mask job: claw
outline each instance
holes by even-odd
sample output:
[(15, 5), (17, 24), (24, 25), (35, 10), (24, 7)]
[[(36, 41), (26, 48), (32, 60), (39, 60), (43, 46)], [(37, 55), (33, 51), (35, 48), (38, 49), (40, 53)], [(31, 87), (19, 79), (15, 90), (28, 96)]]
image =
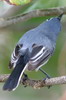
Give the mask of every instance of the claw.
[(27, 74), (23, 73), (24, 76), (23, 81), (26, 81), (28, 78)]
[[(49, 79), (52, 77), (48, 77), (47, 75), (47, 77), (42, 80), (46, 81), (44, 80)], [(47, 86), (49, 90), (51, 86), (50, 84), (49, 86)]]
[(24, 86), (25, 87), (26, 87), (28, 86), (23, 83), (28, 79), (28, 78), (27, 74), (23, 73), (24, 77), (23, 78), (23, 82), (22, 82)]

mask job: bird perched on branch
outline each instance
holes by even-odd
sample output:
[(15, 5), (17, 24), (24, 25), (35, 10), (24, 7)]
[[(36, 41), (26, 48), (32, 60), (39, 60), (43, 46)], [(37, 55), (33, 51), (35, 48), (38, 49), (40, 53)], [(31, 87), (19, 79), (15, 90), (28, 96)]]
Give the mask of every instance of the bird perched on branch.
[(46, 72), (41, 69), (41, 66), (45, 65), (53, 54), (55, 49), (56, 43), (57, 38), (59, 33), (61, 30), (61, 25), (60, 21), (63, 14), (60, 15), (60, 16), (49, 19), (44, 22), (37, 27), (33, 29), (30, 30), (23, 35), (16, 45), (16, 47), (15, 47), (13, 52), (11, 56), (11, 61), (10, 59), (9, 67), (10, 69), (13, 68), (13, 70), (11, 74), (5, 83), (3, 87), (3, 90), (9, 90), (7, 91), (15, 90), (18, 86), (20, 82), (22, 75), (26, 75), (24, 73), (25, 70), (33, 71), (34, 70), (38, 71), (39, 70), (43, 72), (45, 73), (43, 74), (47, 75), (45, 76), (49, 78), (49, 76)]

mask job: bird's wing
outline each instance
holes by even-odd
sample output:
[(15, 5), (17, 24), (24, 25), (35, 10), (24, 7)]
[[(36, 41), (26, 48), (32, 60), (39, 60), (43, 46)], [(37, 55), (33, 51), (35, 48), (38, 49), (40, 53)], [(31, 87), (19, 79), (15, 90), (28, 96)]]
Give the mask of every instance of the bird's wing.
[(46, 64), (53, 52), (53, 50), (51, 50), (45, 46), (44, 46), (40, 45), (42, 46), (37, 46), (33, 48), (30, 59), (28, 63), (28, 70), (38, 70), (40, 67), (41, 66), (45, 64)]
[(9, 62), (9, 67), (10, 69), (15, 67), (16, 65), (17, 60), (18, 62), (19, 56), (19, 51), (22, 46), (20, 43), (19, 45), (15, 45), (17, 46), (15, 47), (13, 52), (11, 56), (11, 58)]

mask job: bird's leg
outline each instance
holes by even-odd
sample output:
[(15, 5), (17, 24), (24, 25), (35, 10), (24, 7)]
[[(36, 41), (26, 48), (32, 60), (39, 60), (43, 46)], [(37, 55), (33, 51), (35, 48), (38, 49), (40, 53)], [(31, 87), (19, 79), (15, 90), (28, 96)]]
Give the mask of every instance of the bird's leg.
[[(46, 78), (44, 78), (44, 82), (45, 81), (47, 77), (49, 80), (51, 78), (50, 75), (47, 74), (43, 69), (39, 68), (39, 69), (42, 73), (46, 75)], [(48, 90), (50, 87), (52, 86), (48, 86)]]
[(47, 74), (43, 69), (39, 68), (40, 71), (45, 74), (48, 79), (51, 78), (50, 75)]

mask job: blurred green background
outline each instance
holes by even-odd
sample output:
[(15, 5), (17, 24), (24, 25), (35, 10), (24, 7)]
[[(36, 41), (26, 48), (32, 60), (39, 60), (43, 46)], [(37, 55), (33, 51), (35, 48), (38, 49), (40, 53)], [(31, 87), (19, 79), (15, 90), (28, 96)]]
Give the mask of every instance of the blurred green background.
[[(11, 54), (16, 44), (22, 35), (27, 31), (37, 26), (41, 23), (48, 18), (50, 17), (48, 16), (44, 17), (36, 18), (33, 18), (25, 22), (20, 22), (14, 25), (13, 24), (5, 28), (0, 29), (0, 74), (4, 74), (11, 73), (11, 70), (8, 69), (8, 65), (10, 57)], [(2, 87), (4, 83), (0, 83), (0, 99), (5, 100), (66, 100), (66, 85), (61, 85), (53, 86), (49, 89), (47, 88), (43, 88), (39, 90), (34, 90), (33, 88), (29, 87), (23, 88), (25, 87), (21, 85), (13, 92), (4, 92), (2, 89)], [(43, 68), (45, 71), (51, 75), (51, 77), (61, 76), (66, 74), (66, 43), (66, 16), (64, 15), (61, 22), (62, 24), (62, 30), (58, 38), (55, 52), (54, 54), (49, 61)], [(0, 2), (0, 17), (2, 17), (6, 18), (12, 16), (13, 16), (27, 12), (33, 10), (38, 9), (42, 9), (56, 7), (61, 7), (66, 5), (66, 0), (35, 0), (29, 4), (22, 6), (13, 6), (6, 4), (8, 3)], [(40, 71), (36, 72), (32, 71), (34, 72), (26, 72), (30, 78), (37, 79), (43, 79), (45, 76)]]

